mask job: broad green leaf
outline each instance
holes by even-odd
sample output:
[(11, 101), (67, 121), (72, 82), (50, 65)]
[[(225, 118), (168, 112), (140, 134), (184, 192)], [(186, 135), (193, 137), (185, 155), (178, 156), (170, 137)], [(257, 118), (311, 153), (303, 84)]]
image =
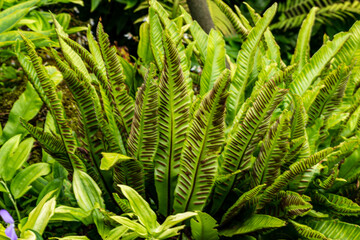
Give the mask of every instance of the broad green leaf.
[(239, 222), (237, 221), (232, 223), (231, 226), (225, 229), (219, 231), (219, 234), (223, 236), (230, 237), (236, 235), (249, 233), (265, 229), (263, 230), (269, 229), (278, 228), (282, 227), (286, 225), (286, 222), (280, 219), (267, 215), (255, 214), (243, 222)]
[(41, 176), (47, 175), (51, 172), (51, 168), (49, 164), (45, 163), (37, 163), (29, 166), (19, 172), (14, 178), (11, 182), (10, 188), (11, 192), (15, 199), (17, 199), (23, 196), (31, 187), (31, 183)]
[(66, 206), (61, 205), (55, 209), (54, 215), (52, 216), (51, 220), (56, 221), (80, 221), (87, 225), (91, 223), (92, 223), (91, 212), (91, 211), (86, 212), (86, 211), (80, 208), (77, 208)]
[(25, 8), (27, 9), (21, 9), (14, 12), (10, 14), (3, 18), (0, 18), (0, 33), (2, 33), (14, 27), (18, 21), (24, 17), (30, 10), (30, 8)]
[(2, 176), (5, 181), (8, 181), (12, 179), (16, 172), (16, 171), (20, 169), (24, 163), (28, 158), (31, 150), (33, 146), (34, 140), (33, 138), (28, 138), (20, 143), (13, 155), (8, 158), (3, 167), (3, 169)]
[(148, 234), (147, 229), (140, 224), (133, 220), (131, 220), (125, 217), (115, 216), (113, 216), (110, 218), (121, 224), (125, 226), (134, 231), (142, 237), (148, 237)]
[(103, 199), (101, 195), (102, 194), (100, 189), (94, 180), (86, 173), (80, 170), (76, 170), (74, 171), (73, 182), (73, 186), (74, 194), (79, 206), (85, 211), (89, 211), (95, 208), (96, 204), (99, 204), (100, 208), (105, 208), (104, 200)]
[(155, 213), (150, 207), (150, 206), (135, 190), (128, 186), (124, 185), (118, 185), (121, 189), (124, 196), (127, 198), (134, 213), (138, 218), (141, 224), (146, 227), (147, 231), (150, 232), (154, 231), (158, 226), (159, 228), (159, 224), (157, 221), (157, 217)]
[(152, 50), (152, 48), (148, 46), (151, 46), (151, 42), (150, 37), (151, 37), (150, 32), (150, 26), (148, 22), (145, 22), (140, 25), (139, 34), (140, 39), (137, 52), (140, 59), (142, 59), (145, 64), (148, 64), (154, 60), (153, 54), (151, 50)]
[(24, 232), (29, 229), (35, 231), (41, 235), (42, 235), (49, 221), (53, 215), (55, 210), (56, 203), (56, 199), (55, 197), (51, 198), (51, 197), (53, 193), (49, 192), (40, 202), (30, 213), (28, 218), (25, 224), (21, 227), (22, 237)]
[(6, 170), (5, 167), (7, 164), (7, 160), (13, 155), (17, 148), (19, 144), (21, 139), (21, 134), (14, 136), (7, 141), (5, 143), (0, 149), (0, 177), (3, 178), (5, 170)]
[(23, 134), (23, 135), (27, 134), (27, 130), (22, 127), (20, 123), (20, 117), (24, 118), (27, 122), (33, 118), (37, 115), (43, 104), (42, 100), (39, 97), (37, 93), (30, 83), (28, 81), (25, 91), (21, 94), (19, 98), (14, 104), (9, 114), (9, 118), (3, 130), (3, 133), (0, 139), (0, 145), (6, 141), (13, 136), (19, 134)]
[(180, 213), (175, 215), (171, 215), (166, 218), (162, 225), (157, 228), (156, 231), (157, 233), (165, 231), (182, 222), (185, 221), (185, 220), (197, 215), (199, 213), (193, 212), (183, 212), (185, 213)]
[(121, 154), (115, 153), (102, 153), (103, 157), (101, 161), (100, 169), (103, 170), (108, 170), (110, 169), (118, 163), (124, 161), (126, 161), (132, 159), (132, 157), (129, 157)]
[(216, 228), (218, 225), (215, 219), (210, 216), (209, 214), (202, 212), (198, 212), (196, 217), (190, 220), (192, 236), (195, 240), (219, 240), (218, 231)]
[(91, 0), (91, 8), (90, 12), (92, 12), (97, 8), (101, 1), (102, 0)]

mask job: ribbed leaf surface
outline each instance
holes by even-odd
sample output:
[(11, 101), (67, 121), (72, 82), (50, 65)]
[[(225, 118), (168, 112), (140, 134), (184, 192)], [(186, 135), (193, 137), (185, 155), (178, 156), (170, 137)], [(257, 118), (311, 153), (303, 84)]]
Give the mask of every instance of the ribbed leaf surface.
[(300, 236), (307, 239), (318, 240), (330, 240), (325, 235), (317, 231), (306, 225), (295, 222), (296, 221), (289, 220), (292, 224)]
[(159, 144), (155, 159), (155, 184), (157, 191), (159, 203), (159, 212), (164, 215), (168, 215), (172, 212), (173, 197), (178, 175), (180, 171), (180, 161), (181, 153), (187, 132), (189, 117), (190, 100), (185, 83), (182, 69), (180, 63), (180, 59), (176, 48), (169, 35), (165, 32), (163, 43), (165, 50), (165, 60), (164, 69), (160, 79), (159, 90), (160, 88), (159, 97), (160, 101), (159, 110)]
[(308, 224), (311, 228), (323, 234), (328, 238), (331, 239), (352, 240), (359, 239), (360, 237), (360, 227), (357, 225), (347, 223), (339, 221), (340, 220), (328, 220), (326, 221), (313, 221)]
[(61, 137), (66, 149), (67, 153), (72, 164), (73, 168), (82, 169), (86, 169), (83, 163), (75, 154), (76, 146), (76, 142), (71, 130), (67, 124), (65, 119), (64, 112), (61, 102), (56, 93), (56, 90), (53, 82), (50, 80), (48, 75), (42, 64), (42, 60), (37, 54), (32, 43), (27, 38), (23, 38), (31, 60), (33, 64), (42, 87), (49, 101), (50, 105), (50, 109), (60, 133), (61, 133)]
[(316, 98), (310, 107), (308, 113), (308, 119), (307, 126), (312, 126), (315, 122), (315, 120), (319, 118), (322, 113), (325, 120), (330, 117), (331, 113), (339, 106), (342, 100), (347, 84), (349, 78), (350, 68), (340, 64), (339, 68), (330, 73), (324, 80), (323, 83), (324, 87), (320, 89), (320, 91)]
[(316, 193), (313, 200), (327, 207), (329, 210), (337, 215), (344, 216), (356, 216), (360, 215), (360, 206), (356, 203), (355, 203), (351, 200), (345, 197), (334, 194), (328, 193), (324, 194)]
[[(234, 130), (220, 158), (220, 164), (219, 175), (227, 175), (239, 169), (242, 170), (246, 168), (249, 162), (253, 152), (258, 143), (264, 136), (270, 120), (272, 113), (276, 107), (282, 100), (287, 91), (288, 90), (280, 89), (275, 86), (274, 82), (271, 79), (264, 87), (264, 88), (259, 94), (252, 106), (247, 112), (243, 121), (239, 123), (238, 128)], [(235, 176), (222, 183), (217, 185), (214, 191), (214, 196), (213, 211), (217, 211), (232, 188), (235, 181)]]
[(229, 73), (226, 69), (218, 79), (215, 84), (213, 89), (205, 96), (201, 103), (199, 108), (195, 114), (195, 118), (192, 121), (188, 136), (184, 146), (181, 162), (180, 172), (177, 187), (175, 191), (175, 197), (174, 208), (176, 212), (181, 212), (198, 210), (202, 210), (210, 193), (213, 186), (218, 165), (217, 158), (224, 140), (224, 129), (225, 103), (227, 95), (227, 87), (229, 83)]
[(300, 73), (296, 77), (290, 86), (290, 92), (302, 96), (317, 76), (319, 76), (321, 72), (329, 62), (338, 52), (350, 36), (348, 33), (340, 33), (336, 35), (332, 41), (329, 41), (320, 48), (311, 58), (309, 62), (305, 65)]
[(155, 78), (155, 69), (151, 67), (146, 82), (139, 89), (137, 93), (134, 114), (130, 133), (128, 143), (129, 155), (140, 161), (144, 168), (146, 184), (154, 182), (154, 168), (153, 159), (155, 154), (158, 141), (158, 115), (158, 87), (155, 83), (154, 76)]
[(236, 115), (240, 108), (244, 100), (244, 94), (248, 79), (252, 70), (252, 66), (254, 61), (254, 56), (257, 49), (257, 46), (261, 39), (266, 29), (270, 23), (276, 12), (276, 4), (275, 4), (266, 11), (263, 18), (259, 20), (255, 27), (251, 30), (246, 40), (243, 44), (237, 58), (237, 64), (235, 73), (233, 77), (230, 87), (230, 94), (227, 103), (227, 123), (231, 124)]
[(128, 94), (125, 83), (122, 66), (120, 62), (116, 53), (116, 47), (114, 46), (110, 47), (110, 42), (108, 36), (104, 31), (101, 22), (99, 22), (97, 30), (97, 35), (101, 53), (104, 60), (105, 65), (109, 82), (113, 91), (114, 98), (117, 105), (115, 108), (119, 110), (120, 123), (122, 127), (126, 132), (122, 133), (124, 137), (124, 142), (127, 137), (130, 131), (133, 114), (133, 100)]
[(253, 168), (252, 175), (252, 187), (263, 184), (271, 185), (275, 179), (280, 173), (280, 167), (282, 163), (283, 158), (287, 152), (289, 148), (289, 144), (288, 140), (290, 136), (289, 115), (287, 112), (284, 112), (277, 121), (273, 123), (265, 137), (258, 157), (254, 163)]

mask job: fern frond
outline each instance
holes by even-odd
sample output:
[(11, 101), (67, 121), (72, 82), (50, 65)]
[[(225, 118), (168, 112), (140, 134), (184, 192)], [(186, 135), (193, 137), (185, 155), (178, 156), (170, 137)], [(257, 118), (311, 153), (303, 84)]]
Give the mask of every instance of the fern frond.
[(289, 191), (281, 191), (280, 190), (279, 195), (281, 199), (281, 206), (284, 212), (285, 216), (289, 218), (293, 218), (297, 216), (304, 216), (314, 207), (301, 196), (298, 193)]
[(345, 197), (334, 194), (328, 193), (323, 194), (319, 193), (315, 193), (313, 199), (313, 201), (324, 206), (325, 206), (333, 213), (340, 216), (356, 216), (360, 215), (360, 206), (349, 199)]
[(297, 175), (305, 171), (309, 168), (313, 166), (320, 161), (329, 155), (333, 150), (332, 148), (328, 148), (314, 154), (308, 158), (300, 161), (296, 162), (290, 166), (288, 170), (283, 173), (277, 178), (275, 180), (273, 184), (266, 189), (262, 195), (257, 208), (260, 209), (268, 202), (272, 200), (273, 196), (275, 195), (283, 188)]
[(306, 225), (298, 223), (292, 220), (289, 220), (289, 221), (294, 227), (300, 236), (306, 238), (306, 239), (319, 240), (330, 240), (325, 235), (317, 231)]
[(276, 122), (271, 126), (264, 139), (261, 148), (260, 152), (255, 162), (254, 161), (253, 169), (251, 173), (251, 183), (252, 187), (263, 184), (271, 185), (275, 179), (279, 176), (280, 172), (280, 167), (282, 163), (282, 160), (289, 148), (288, 140), (290, 136), (289, 116), (288, 112), (284, 112)]
[(314, 80), (322, 71), (329, 62), (338, 52), (350, 36), (350, 34), (346, 33), (340, 33), (336, 35), (332, 41), (329, 41), (320, 48), (311, 58), (309, 62), (305, 65), (300, 73), (296, 76), (294, 80), (290, 86), (290, 92), (302, 96)]
[(48, 75), (42, 64), (42, 60), (37, 54), (34, 47), (32, 42), (22, 36), (30, 58), (33, 64), (42, 87), (49, 101), (50, 105), (50, 110), (53, 116), (60, 133), (61, 133), (61, 137), (67, 152), (68, 156), (72, 163), (73, 168), (76, 168), (81, 170), (85, 170), (84, 164), (75, 154), (76, 146), (76, 142), (71, 130), (67, 124), (65, 118), (64, 110), (58, 97), (55, 88), (54, 83), (50, 80)]
[(245, 88), (247, 84), (248, 79), (252, 70), (252, 66), (254, 61), (254, 56), (257, 49), (256, 48), (262, 37), (266, 29), (270, 23), (275, 14), (276, 10), (276, 4), (275, 4), (266, 11), (262, 19), (258, 21), (257, 25), (251, 30), (238, 55), (237, 60), (236, 70), (231, 82), (230, 89), (230, 94), (227, 103), (227, 124), (229, 125), (232, 123), (244, 100)]
[(324, 120), (327, 120), (335, 109), (339, 106), (342, 100), (346, 87), (348, 81), (351, 68), (341, 65), (337, 69), (332, 72), (324, 79), (322, 83), (324, 87), (320, 89), (320, 91), (308, 111), (308, 117), (307, 127), (312, 126), (315, 122), (316, 119), (320, 117), (320, 115), (324, 114)]
[(267, 184), (262, 184), (264, 185), (259, 185), (255, 187), (241, 195), (239, 199), (229, 208), (223, 216), (221, 220), (220, 225), (225, 225), (235, 218), (240, 212), (245, 205), (245, 203), (254, 198), (266, 185)]
[[(245, 169), (249, 162), (252, 154), (259, 141), (262, 140), (268, 126), (272, 113), (276, 107), (282, 100), (287, 91), (287, 90), (277, 88), (271, 79), (264, 87), (249, 110), (248, 110), (244, 119), (235, 130), (234, 129), (229, 141), (225, 147), (223, 152), (219, 160), (220, 164), (219, 175), (227, 175), (239, 169)], [(222, 204), (230, 190), (232, 189), (235, 182), (235, 176), (227, 181), (215, 186), (214, 194), (213, 211), (217, 211)]]
[(151, 66), (146, 81), (139, 89), (137, 93), (134, 115), (132, 122), (130, 134), (128, 140), (128, 147), (130, 155), (142, 163), (144, 169), (146, 186), (154, 183), (154, 165), (153, 160), (158, 142), (158, 121), (157, 117), (158, 111), (158, 87), (154, 80), (156, 72), (153, 64)]
[(189, 118), (190, 100), (183, 74), (177, 49), (166, 31), (163, 42), (165, 51), (165, 60), (164, 69), (161, 76), (159, 86), (159, 97), (160, 101), (159, 110), (159, 143), (157, 152), (155, 158), (155, 185), (157, 190), (159, 202), (159, 212), (166, 216), (170, 214), (172, 210), (174, 192), (176, 185), (178, 175), (180, 171), (180, 161), (181, 153), (187, 132), (188, 122)]
[(217, 80), (213, 88), (204, 98), (201, 103), (199, 108), (195, 114), (195, 117), (192, 121), (188, 136), (184, 145), (184, 149), (182, 154), (180, 172), (177, 187), (175, 191), (175, 197), (174, 208), (176, 212), (181, 212), (198, 210), (202, 210), (210, 193), (215, 180), (218, 165), (217, 158), (224, 140), (224, 129), (225, 103), (227, 95), (227, 87), (229, 83), (229, 71), (225, 70)]
[(242, 37), (246, 37), (249, 33), (248, 29), (244, 26), (239, 18), (232, 10), (228, 5), (221, 0), (215, 0), (215, 2), (220, 9), (226, 16), (230, 21), (234, 27), (237, 33), (242, 35)]

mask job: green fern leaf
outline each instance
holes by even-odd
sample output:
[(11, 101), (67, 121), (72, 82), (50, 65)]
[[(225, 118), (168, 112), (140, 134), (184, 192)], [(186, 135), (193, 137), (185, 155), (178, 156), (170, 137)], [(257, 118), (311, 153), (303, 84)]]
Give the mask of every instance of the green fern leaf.
[(42, 87), (49, 101), (51, 107), (50, 109), (60, 133), (61, 133), (61, 137), (66, 149), (68, 156), (71, 161), (73, 167), (81, 170), (85, 170), (84, 164), (75, 154), (76, 146), (76, 142), (71, 130), (67, 125), (65, 118), (63, 109), (60, 101), (56, 93), (54, 83), (50, 80), (48, 75), (42, 64), (42, 60), (37, 54), (32, 43), (27, 38), (23, 37), (28, 53), (33, 64)]
[(225, 225), (227, 224), (235, 218), (246, 205), (247, 202), (255, 197), (266, 185), (267, 184), (262, 184), (264, 185), (259, 185), (241, 195), (239, 199), (229, 208), (223, 216), (220, 223), (221, 225)]
[(253, 171), (251, 172), (252, 182), (252, 187), (263, 184), (271, 185), (276, 177), (278, 177), (280, 173), (280, 167), (282, 163), (282, 160), (289, 148), (288, 140), (290, 136), (289, 116), (288, 112), (284, 112), (280, 117), (270, 128), (264, 139), (259, 155), (255, 162), (253, 166)]
[(298, 223), (292, 220), (289, 220), (289, 221), (294, 227), (300, 236), (307, 239), (318, 240), (330, 240), (325, 235), (317, 231), (306, 225)]
[(246, 40), (243, 44), (237, 58), (237, 65), (235, 73), (232, 78), (232, 82), (230, 86), (230, 94), (227, 103), (227, 122), (229, 126), (232, 123), (244, 100), (245, 88), (247, 84), (248, 79), (252, 70), (252, 67), (257, 46), (261, 39), (266, 29), (270, 23), (276, 12), (276, 3), (272, 7), (267, 10), (264, 16), (250, 32)]
[(351, 200), (345, 197), (334, 194), (328, 193), (322, 194), (318, 193), (314, 193), (313, 201), (318, 203), (324, 206), (329, 210), (336, 215), (343, 216), (356, 216), (360, 215), (360, 206), (356, 203), (355, 203)]
[(308, 223), (308, 226), (326, 236), (327, 238), (332, 239), (350, 240), (359, 239), (360, 237), (360, 228), (358, 225), (342, 222), (338, 220), (325, 220), (321, 221), (312, 221)]
[(164, 69), (160, 79), (159, 90), (160, 88), (159, 97), (160, 101), (159, 110), (159, 143), (157, 152), (155, 158), (155, 184), (157, 191), (159, 202), (159, 212), (166, 216), (170, 214), (172, 210), (174, 192), (176, 185), (178, 175), (180, 171), (180, 158), (187, 131), (189, 116), (190, 100), (185, 83), (182, 69), (180, 63), (178, 52), (167, 32), (165, 32), (163, 43), (165, 47), (165, 60)]
[(158, 87), (155, 82), (155, 75), (156, 73), (154, 65), (151, 65), (146, 81), (139, 89), (137, 93), (135, 108), (130, 134), (128, 140), (128, 144), (129, 154), (142, 163), (145, 174), (145, 183), (150, 185), (154, 183), (154, 168), (153, 159), (156, 152), (158, 141), (158, 128), (157, 124), (158, 120), (157, 118), (158, 110)]
[(332, 40), (323, 45), (311, 58), (309, 62), (305, 65), (300, 73), (296, 76), (294, 80), (290, 86), (290, 92), (302, 96), (304, 93), (315, 79), (321, 72), (329, 62), (338, 52), (350, 36), (350, 34), (346, 33), (340, 33), (334, 36), (333, 42)]
[[(248, 110), (244, 119), (233, 132), (219, 160), (220, 164), (219, 175), (227, 175), (239, 169), (243, 170), (248, 167), (249, 162), (253, 152), (259, 141), (263, 138), (270, 120), (272, 113), (278, 104), (280, 103), (287, 92), (287, 90), (277, 88), (271, 79), (264, 87), (249, 110)], [(235, 182), (235, 175), (227, 181), (216, 186), (214, 192), (214, 199), (212, 211), (217, 211), (222, 204), (230, 190), (232, 189)]]
[(191, 124), (190, 130), (185, 143), (181, 160), (181, 164), (177, 187), (175, 191), (175, 199), (174, 206), (175, 212), (181, 212), (199, 210), (203, 209), (210, 194), (216, 175), (218, 165), (217, 158), (224, 140), (224, 129), (225, 103), (227, 95), (226, 90), (229, 83), (229, 73), (226, 69), (218, 79), (215, 84), (213, 89), (205, 96), (200, 105)]

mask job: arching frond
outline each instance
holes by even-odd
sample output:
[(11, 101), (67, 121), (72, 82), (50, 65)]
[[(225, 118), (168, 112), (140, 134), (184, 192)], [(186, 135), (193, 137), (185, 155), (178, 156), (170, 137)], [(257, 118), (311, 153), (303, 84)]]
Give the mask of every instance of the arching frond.
[(330, 117), (332, 113), (340, 104), (346, 88), (347, 83), (349, 78), (350, 68), (343, 65), (340, 65), (337, 69), (332, 72), (324, 79), (322, 83), (324, 87), (320, 89), (320, 91), (308, 111), (308, 116), (309, 116), (307, 124), (308, 127), (313, 125), (317, 119), (321, 116), (319, 115), (324, 115), (324, 120)]
[(237, 201), (229, 208), (223, 216), (220, 223), (221, 225), (225, 225), (231, 221), (235, 218), (237, 214), (239, 214), (242, 209), (248, 201), (254, 198), (265, 186), (265, 184), (261, 185), (259, 185), (255, 187), (241, 195)]
[(292, 220), (289, 220), (290, 222), (294, 227), (300, 236), (306, 238), (306, 239), (321, 240), (330, 240), (325, 235), (317, 231), (306, 225), (298, 223)]
[(356, 216), (360, 215), (360, 206), (356, 203), (355, 203), (351, 200), (345, 197), (334, 194), (329, 193), (323, 194), (319, 193), (315, 193), (313, 199), (313, 201), (324, 206), (333, 213), (340, 216)]
[(321, 233), (330, 239), (338, 239), (349, 240), (356, 239), (360, 238), (360, 228), (358, 225), (347, 223), (337, 220), (321, 220), (319, 221), (312, 221), (308, 223), (308, 226), (317, 231)]
[[(287, 91), (287, 90), (277, 88), (272, 80), (264, 86), (264, 88), (257, 97), (251, 108), (248, 110), (244, 119), (237, 128), (233, 130), (233, 134), (229, 137), (229, 141), (225, 147), (223, 152), (219, 160), (220, 164), (219, 175), (227, 175), (239, 169), (243, 170), (247, 167), (253, 152), (259, 141), (262, 140), (268, 126), (270, 119), (272, 113), (276, 107), (282, 100)], [(222, 204), (230, 190), (232, 189), (235, 182), (235, 175), (227, 181), (220, 184), (216, 185), (214, 192), (213, 211), (217, 211)]]
[(31, 41), (23, 37), (29, 56), (33, 64), (40, 82), (41, 86), (49, 101), (50, 106), (50, 110), (53, 116), (60, 133), (63, 142), (68, 156), (71, 161), (73, 167), (78, 169), (85, 170), (84, 164), (75, 154), (76, 146), (76, 142), (71, 130), (67, 124), (65, 119), (64, 110), (61, 104), (61, 102), (56, 93), (55, 87), (53, 82), (49, 78), (48, 74), (44, 68), (42, 64), (42, 60), (37, 54), (33, 45)]
[(340, 33), (336, 35), (332, 41), (329, 41), (320, 48), (311, 58), (309, 62), (305, 65), (300, 73), (296, 76), (294, 80), (290, 86), (290, 92), (302, 96), (309, 87), (314, 80), (322, 71), (329, 62), (338, 52), (350, 36), (348, 33)]
[(303, 216), (307, 214), (313, 207), (310, 203), (305, 200), (298, 193), (289, 191), (280, 191), (279, 194), (281, 201), (280, 203), (286, 217), (291, 218), (293, 218), (297, 216)]

